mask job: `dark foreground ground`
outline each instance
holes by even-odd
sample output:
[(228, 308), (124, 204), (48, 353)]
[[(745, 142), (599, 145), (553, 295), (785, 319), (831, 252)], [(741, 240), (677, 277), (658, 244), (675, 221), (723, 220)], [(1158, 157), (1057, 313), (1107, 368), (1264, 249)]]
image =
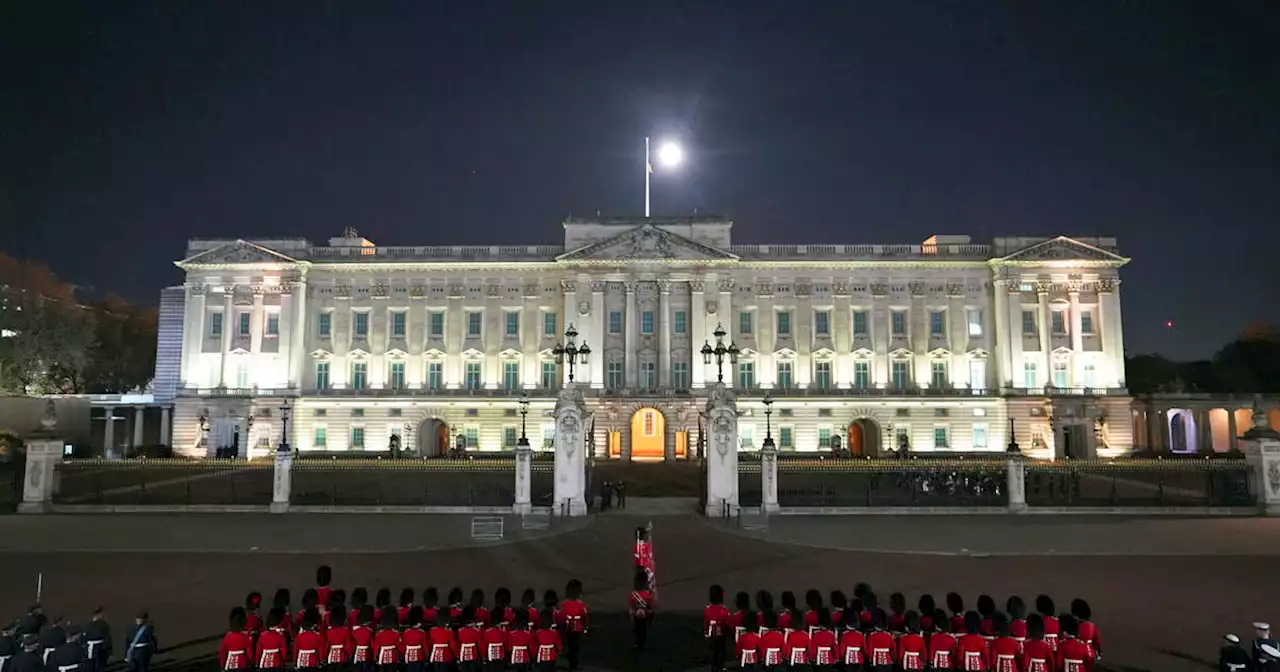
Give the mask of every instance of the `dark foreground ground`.
[[(513, 521), (508, 531), (527, 537), (521, 542), (450, 548), (469, 543), (469, 519), (426, 516), (260, 516), (0, 517), (0, 613), (15, 614), (33, 600), (37, 573), (44, 573), (44, 602), (49, 612), (83, 620), (93, 606), (106, 606), (120, 638), (129, 616), (141, 606), (154, 616), (169, 669), (215, 669), (210, 660), (230, 609), (249, 591), (291, 587), (297, 600), (319, 563), (331, 563), (337, 584), (369, 587), (462, 588), (558, 589), (574, 576), (583, 580), (595, 616), (583, 655), (589, 669), (667, 671), (706, 668), (698, 622), (708, 583), (720, 583), (730, 590), (851, 590), (856, 581), (869, 581), (882, 596), (902, 590), (912, 603), (920, 592), (962, 591), (972, 600), (985, 591), (1002, 602), (1008, 594), (1052, 593), (1063, 606), (1073, 595), (1090, 598), (1105, 638), (1109, 670), (1206, 670), (1224, 630), (1246, 635), (1250, 620), (1278, 618), (1272, 602), (1280, 586), (1275, 574), (1280, 543), (1258, 543), (1256, 538), (1280, 539), (1280, 529), (1268, 520), (1137, 521), (1117, 518), (981, 519), (973, 534), (1001, 538), (964, 544), (970, 551), (904, 541), (948, 527), (965, 528), (968, 518), (858, 518), (855, 535), (847, 532), (855, 518), (775, 522), (772, 532), (735, 530), (695, 518), (669, 517), (654, 521), (660, 609), (649, 652), (633, 655), (622, 610), (630, 578), (630, 543), (634, 526), (647, 521), (616, 514), (548, 531), (520, 532)], [(1054, 555), (1047, 547), (1054, 534), (1028, 533), (1026, 524), (1082, 538), (1071, 549), (1116, 555)], [(1204, 537), (1203, 555), (1188, 555), (1182, 537)], [(871, 548), (879, 552), (814, 548), (828, 537), (843, 549)]]

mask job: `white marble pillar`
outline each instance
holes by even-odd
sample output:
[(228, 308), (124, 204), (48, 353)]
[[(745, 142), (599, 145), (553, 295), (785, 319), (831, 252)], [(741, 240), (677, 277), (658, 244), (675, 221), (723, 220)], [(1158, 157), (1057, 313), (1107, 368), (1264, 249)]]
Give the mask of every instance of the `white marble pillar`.
[(658, 386), (664, 389), (669, 388), (671, 383), (671, 341), (672, 333), (670, 297), (671, 282), (666, 280), (658, 280), (659, 290), (659, 351), (658, 374)]
[(1051, 330), (1050, 311), (1048, 300), (1050, 284), (1046, 282), (1041, 282), (1036, 285), (1038, 303), (1040, 363), (1038, 368), (1043, 372), (1040, 376), (1043, 386), (1052, 385), (1051, 345), (1050, 347)]
[(949, 385), (958, 390), (966, 390), (969, 382), (968, 357), (966, 353), (970, 350), (965, 300), (963, 285), (948, 287), (948, 305), (946, 313), (944, 330), (947, 335), (948, 347), (952, 354), (948, 364)]
[(585, 414), (583, 410), (581, 392), (571, 385), (563, 390), (556, 404), (555, 416), (556, 420), (553, 515), (584, 516), (587, 512), (585, 493), (585, 437), (587, 429)]
[(691, 384), (694, 389), (699, 389), (706, 386), (706, 368), (702, 360), (699, 350), (708, 337), (707, 316), (705, 311), (706, 305), (704, 292), (705, 282), (702, 278), (694, 278), (688, 282), (690, 294), (690, 312), (692, 320), (692, 328), (690, 334), (691, 360)]
[(1099, 281), (1099, 308), (1100, 328), (1106, 367), (1109, 374), (1105, 381), (1108, 387), (1125, 387), (1125, 379), (1123, 341), (1119, 293), (1120, 279), (1109, 278)]
[[(250, 317), (250, 352), (254, 354), (260, 353), (265, 329), (265, 320), (264, 295), (260, 288), (255, 288), (253, 295)], [(257, 380), (256, 371), (251, 371), (251, 382)]]
[(1007, 485), (1008, 507), (1010, 513), (1022, 514), (1028, 512), (1028, 506), (1026, 501), (1025, 480), (1025, 462), (1020, 454), (1015, 454), (1007, 458)]
[(233, 300), (234, 286), (224, 287), (223, 302), (223, 314), (222, 335), (220, 349), (218, 387), (226, 387), (228, 380), (232, 375), (229, 370), (231, 362), (230, 353), (234, 335), (238, 329), (237, 317), (234, 311)]
[(1009, 318), (1008, 331), (1008, 344), (1010, 363), (1008, 374), (1014, 388), (1026, 388), (1024, 369), (1025, 359), (1023, 345), (1025, 338), (1022, 319), (1023, 308), (1022, 303), (1022, 295), (1017, 285), (1011, 280), (1007, 297)]
[(1084, 368), (1082, 322), (1079, 287), (1073, 284), (1068, 293), (1070, 317), (1071, 321), (1069, 327), (1071, 333), (1072, 357), (1069, 383), (1071, 387), (1085, 387), (1084, 378)]
[(201, 355), (206, 334), (205, 330), (206, 298), (207, 286), (202, 284), (195, 284), (187, 286), (187, 299), (185, 307), (185, 324), (183, 337), (184, 353), (181, 376), (183, 387), (197, 388), (207, 384), (205, 370), (201, 365)]
[(526, 515), (531, 513), (531, 457), (532, 451), (530, 445), (518, 445), (516, 450), (515, 471), (515, 493), (513, 511), (516, 515)]
[(103, 435), (104, 457), (110, 458), (114, 457), (114, 407), (109, 406), (104, 408), (104, 430)]
[(53, 437), (28, 439), (25, 447), (26, 451), (25, 470), (23, 485), (22, 500), (18, 508), (18, 513), (46, 513), (50, 511), (52, 503), (52, 496), (56, 488), (56, 465), (61, 461), (64, 442), (61, 438)]
[(1011, 334), (1010, 330), (1009, 297), (1006, 279), (995, 279), (994, 288), (995, 347), (998, 348), (997, 356), (993, 358), (996, 366), (996, 379), (1000, 387), (1017, 387), (1013, 383), (1013, 372), (1011, 362)]
[(634, 281), (628, 281), (625, 285), (626, 296), (625, 329), (625, 382), (627, 387), (635, 389), (638, 385), (638, 358), (639, 336), (639, 322), (637, 310), (637, 299), (636, 295), (638, 283)]
[(706, 516), (711, 517), (731, 517), (739, 505), (738, 472), (738, 423), (736, 403), (731, 388), (716, 384), (706, 403), (707, 425), (710, 437), (707, 459), (707, 483)]
[(292, 451), (276, 451), (274, 459), (273, 495), (270, 507), (270, 513), (287, 513), (290, 506), (291, 486)]
[(171, 439), (171, 409), (168, 407), (162, 407), (161, 412), (159, 434), (160, 432), (160, 445), (169, 446)]
[(135, 407), (134, 411), (132, 439), (132, 446), (135, 450), (142, 445), (144, 436), (144, 417), (144, 407)]
[(833, 281), (834, 309), (830, 324), (833, 346), (836, 352), (833, 368), (833, 385), (843, 389), (851, 388), (853, 383), (853, 359), (851, 354), (853, 339), (850, 297), (847, 293), (847, 284), (843, 281)]
[(593, 333), (598, 335), (595, 343), (590, 347), (599, 348), (589, 359), (589, 368), (590, 372), (589, 381), (592, 388), (597, 389), (603, 389), (605, 385), (605, 359), (603, 349), (607, 327), (606, 323), (607, 319), (604, 297), (607, 284), (604, 280), (592, 280), (591, 285), (592, 296), (590, 320), (593, 326)]
[(777, 491), (778, 473), (778, 462), (776, 445), (771, 441), (767, 441), (762, 448), (761, 455), (762, 501), (761, 510), (766, 514), (777, 512), (780, 508)]

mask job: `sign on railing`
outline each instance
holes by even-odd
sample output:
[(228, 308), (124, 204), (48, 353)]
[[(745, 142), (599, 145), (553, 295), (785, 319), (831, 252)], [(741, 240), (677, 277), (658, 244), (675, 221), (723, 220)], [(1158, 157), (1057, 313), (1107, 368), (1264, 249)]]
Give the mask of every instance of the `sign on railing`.
[(473, 517), (471, 521), (471, 536), (473, 540), (482, 541), (501, 541), (504, 537), (504, 519), (499, 516), (489, 516), (485, 517)]

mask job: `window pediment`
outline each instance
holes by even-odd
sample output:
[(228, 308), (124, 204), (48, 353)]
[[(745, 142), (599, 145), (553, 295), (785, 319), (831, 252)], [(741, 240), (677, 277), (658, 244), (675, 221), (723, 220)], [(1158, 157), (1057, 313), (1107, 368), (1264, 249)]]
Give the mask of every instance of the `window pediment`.
[(430, 348), (424, 352), (424, 356), (429, 359), (442, 359), (446, 353), (440, 349), (436, 348)]
[(875, 354), (872, 350), (868, 348), (863, 347), (852, 350), (852, 355), (857, 359), (867, 359), (871, 358)]

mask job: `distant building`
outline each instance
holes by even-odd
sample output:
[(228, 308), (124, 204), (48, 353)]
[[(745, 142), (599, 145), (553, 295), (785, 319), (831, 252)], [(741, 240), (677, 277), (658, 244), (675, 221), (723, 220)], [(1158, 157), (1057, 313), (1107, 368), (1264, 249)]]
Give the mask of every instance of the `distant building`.
[[(302, 239), (193, 240), (179, 265), (186, 273), (180, 334), (162, 324), (161, 346), (179, 348), (173, 438), (178, 454), (208, 455), (221, 445), (261, 455), (280, 441), (282, 401), (291, 400), (290, 444), (303, 451), (385, 450), (394, 435), (405, 447), (431, 456), (462, 440), (470, 451), (511, 449), (519, 434), (518, 395), (531, 396), (528, 431), (535, 448), (548, 447), (553, 425), (545, 416), (569, 371), (552, 353), (570, 325), (593, 354), (573, 371), (578, 384), (587, 388), (597, 455), (668, 460), (688, 455), (697, 441), (702, 395), (717, 380), (717, 365), (704, 363), (700, 351), (720, 326), (741, 355), (721, 370), (740, 398), (742, 450), (757, 450), (766, 433), (763, 394), (776, 397), (770, 430), (782, 451), (817, 451), (837, 442), (858, 454), (877, 455), (906, 444), (914, 452), (1002, 452), (1009, 441), (1010, 418), (1021, 450), (1039, 456), (1127, 454), (1134, 443), (1129, 398), (1125, 391), (1119, 269), (1127, 263), (1113, 238), (1001, 238), (979, 245), (966, 236), (934, 236), (920, 244), (732, 244), (728, 219), (701, 216), (690, 218), (570, 219), (564, 222), (564, 245), (378, 246), (351, 230), (321, 246)], [(176, 310), (177, 295), (166, 294), (163, 315)], [(158, 375), (157, 396), (167, 390)]]

